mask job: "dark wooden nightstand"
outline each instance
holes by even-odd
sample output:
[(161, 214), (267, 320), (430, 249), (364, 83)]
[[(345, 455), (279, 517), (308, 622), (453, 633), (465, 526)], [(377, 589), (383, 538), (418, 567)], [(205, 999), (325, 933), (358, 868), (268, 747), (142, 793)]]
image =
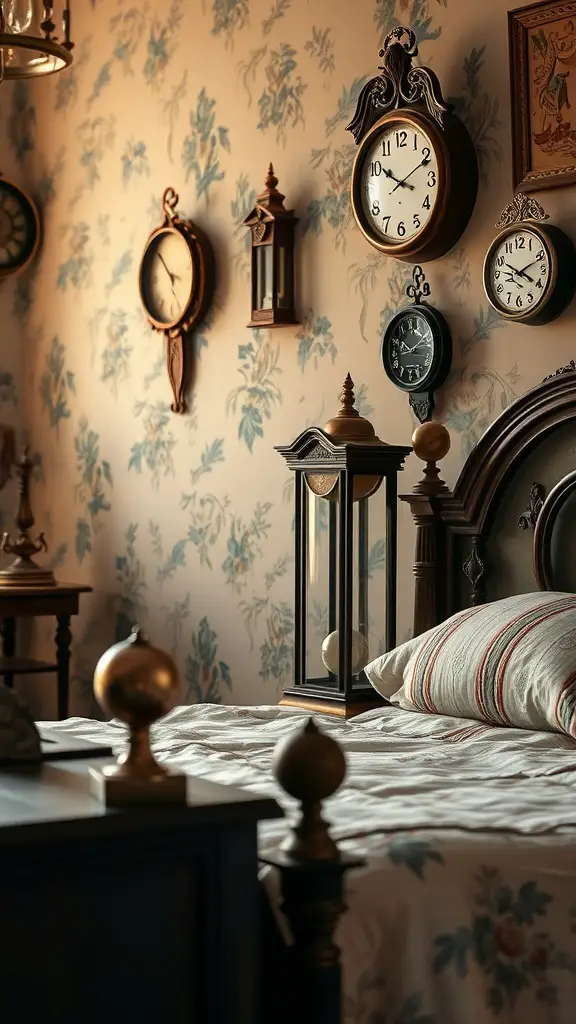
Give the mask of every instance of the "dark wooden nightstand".
[[(70, 628), (71, 617), (78, 614), (80, 594), (91, 592), (92, 588), (86, 585), (66, 584), (58, 584), (44, 588), (18, 587), (0, 588), (0, 613), (3, 656), (0, 660), (0, 673), (8, 687), (12, 688), (17, 675), (44, 673), (57, 673), (57, 713), (60, 720), (68, 716), (70, 647), (72, 636)], [(16, 619), (41, 617), (54, 616), (58, 622), (55, 634), (56, 661), (52, 663), (16, 656)]]
[(259, 1017), (260, 910), (257, 871), (257, 821), (282, 815), (274, 800), (199, 779), (189, 778), (189, 806), (106, 812), (89, 794), (87, 766), (106, 763), (106, 758), (44, 765), (39, 769), (0, 772), (0, 870), (2, 1009), (6, 1021), (52, 1021), (64, 1024), (255, 1024)]

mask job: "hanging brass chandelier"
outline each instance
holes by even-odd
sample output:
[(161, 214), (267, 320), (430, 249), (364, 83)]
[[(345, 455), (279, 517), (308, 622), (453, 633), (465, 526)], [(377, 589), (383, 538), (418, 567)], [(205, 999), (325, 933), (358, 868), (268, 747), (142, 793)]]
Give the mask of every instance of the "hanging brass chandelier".
[[(73, 44), (70, 37), (70, 0), (57, 0), (56, 4), (39, 0), (0, 0), (0, 81), (44, 76), (61, 70), (71, 64)], [(61, 19), (62, 39), (54, 34), (57, 28), (54, 17)]]

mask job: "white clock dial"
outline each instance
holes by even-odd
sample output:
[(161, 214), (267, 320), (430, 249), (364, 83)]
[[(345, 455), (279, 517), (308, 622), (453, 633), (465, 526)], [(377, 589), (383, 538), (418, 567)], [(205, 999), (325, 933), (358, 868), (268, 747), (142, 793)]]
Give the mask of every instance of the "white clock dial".
[(520, 316), (527, 313), (541, 302), (547, 290), (551, 275), (551, 266), (547, 251), (540, 237), (529, 229), (520, 228), (507, 235), (493, 251), (488, 268), (488, 279), (493, 301), (505, 313)]
[(431, 217), (438, 195), (438, 162), (432, 143), (425, 133), (408, 122), (395, 122), (383, 129), (366, 152), (363, 162), (361, 187), (364, 212), (369, 224), (384, 241), (401, 243), (410, 240), (423, 229)]
[(168, 230), (157, 235), (151, 243), (147, 251), (144, 263), (144, 280), (146, 303), (150, 315), (159, 323), (171, 324), (183, 317), (190, 302), (193, 288), (194, 272), (190, 250), (183, 236), (177, 231)]

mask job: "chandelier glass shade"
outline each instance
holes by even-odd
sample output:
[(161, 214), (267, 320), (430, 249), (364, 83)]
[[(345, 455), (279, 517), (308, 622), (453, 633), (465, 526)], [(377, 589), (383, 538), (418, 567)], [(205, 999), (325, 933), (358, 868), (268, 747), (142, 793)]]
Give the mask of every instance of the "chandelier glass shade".
[[(56, 4), (37, 0), (0, 0), (0, 81), (39, 77), (58, 72), (72, 63), (73, 44), (70, 35), (70, 0), (56, 0)], [(61, 35), (57, 34), (56, 18), (61, 23)]]

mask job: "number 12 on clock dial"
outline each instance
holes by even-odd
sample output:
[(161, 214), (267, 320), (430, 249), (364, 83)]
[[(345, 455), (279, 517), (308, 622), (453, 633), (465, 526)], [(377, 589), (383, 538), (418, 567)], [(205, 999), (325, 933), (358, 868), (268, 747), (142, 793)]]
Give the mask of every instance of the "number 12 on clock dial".
[(364, 159), (362, 184), (364, 213), (373, 228), (383, 240), (401, 242), (414, 237), (426, 226), (433, 212), (438, 192), (438, 160), (431, 141), (423, 131), (411, 124), (397, 121), (385, 127), (381, 134), (376, 136)]

